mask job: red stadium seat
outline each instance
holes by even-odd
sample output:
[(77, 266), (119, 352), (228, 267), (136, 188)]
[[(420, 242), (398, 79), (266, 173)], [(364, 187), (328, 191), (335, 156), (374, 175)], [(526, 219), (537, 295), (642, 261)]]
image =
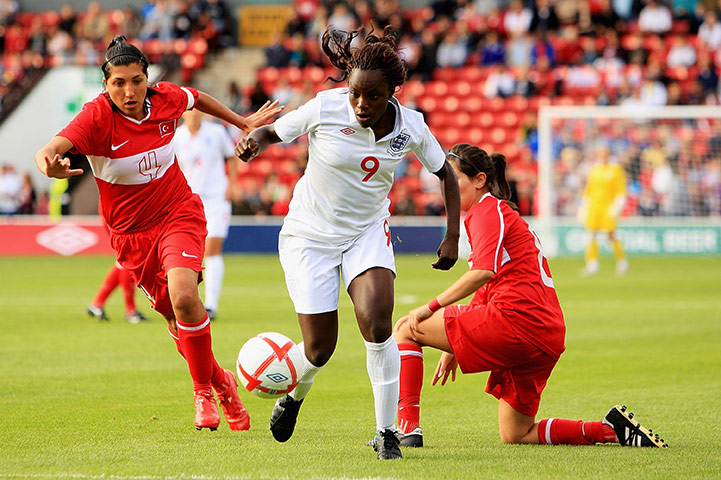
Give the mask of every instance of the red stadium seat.
[(456, 96), (461, 97), (465, 97), (470, 95), (472, 90), (469, 82), (462, 80), (458, 81), (452, 81), (448, 82), (449, 93)]
[(485, 136), (483, 128), (474, 127), (467, 130), (468, 134), (468, 142), (474, 145), (478, 145), (484, 141)]
[(522, 113), (529, 109), (529, 101), (524, 97), (519, 95), (515, 95), (506, 99), (506, 107), (510, 110), (517, 113)]
[(434, 97), (424, 96), (417, 99), (417, 103), (420, 109), (427, 112), (435, 111), (438, 102)]
[(426, 83), (425, 88), (425, 95), (430, 96), (437, 97), (441, 97), (445, 96), (448, 92), (448, 84), (443, 81), (432, 81)]
[(471, 122), (471, 117), (469, 113), (460, 111), (452, 116), (451, 121), (454, 125), (460, 128), (465, 128), (470, 126)]
[(438, 107), (443, 111), (450, 112), (457, 112), (461, 103), (457, 97), (449, 95), (439, 101)]
[(256, 75), (257, 80), (262, 83), (275, 83), (279, 80), (280, 73), (278, 69), (273, 67), (265, 67), (257, 70)]
[(460, 105), (460, 109), (467, 112), (471, 113), (480, 112), (483, 108), (483, 101), (481, 97), (477, 96), (469, 96), (471, 97), (464, 98)]
[(493, 143), (498, 144), (504, 143), (507, 139), (507, 135), (506, 130), (500, 127), (492, 128), (490, 135), (490, 139)]

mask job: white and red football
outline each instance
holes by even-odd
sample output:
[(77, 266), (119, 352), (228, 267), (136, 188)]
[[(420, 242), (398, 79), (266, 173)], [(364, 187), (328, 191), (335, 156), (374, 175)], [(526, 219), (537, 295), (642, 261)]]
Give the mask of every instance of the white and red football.
[(301, 352), (296, 344), (286, 336), (275, 332), (265, 332), (250, 338), (242, 347), (239, 352), (236, 365), (238, 378), (246, 390), (262, 398), (275, 398), (286, 394), (293, 390), (298, 382), (299, 371), (303, 361)]

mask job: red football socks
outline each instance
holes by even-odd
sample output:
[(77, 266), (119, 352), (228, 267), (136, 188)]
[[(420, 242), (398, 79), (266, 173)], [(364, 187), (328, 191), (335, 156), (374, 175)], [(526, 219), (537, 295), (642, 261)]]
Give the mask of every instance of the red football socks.
[[(226, 384), (226, 379), (224, 369), (218, 364), (216, 360), (213, 355), (212, 362), (212, 369), (211, 382), (213, 386), (216, 390), (220, 389), (223, 390)], [(185, 359), (185, 355), (183, 353), (179, 337), (172, 332), (169, 326), (168, 331), (171, 337), (174, 341), (176, 345), (177, 350)]]
[(120, 281), (121, 269), (114, 264), (107, 273), (92, 303), (95, 307), (103, 307), (109, 295), (118, 285)]
[(125, 268), (120, 269), (116, 268), (119, 272), (119, 281), (122, 287), (124, 298), (126, 316), (136, 312), (137, 308), (135, 304), (135, 284), (129, 272)]
[(414, 344), (402, 343), (398, 345), (401, 357), (400, 390), (400, 395), (398, 407), (398, 427), (404, 433), (409, 433), (419, 426), (420, 404), (420, 397), (423, 381), (423, 356), (421, 346)]
[(176, 320), (180, 349), (188, 364), (195, 390), (206, 388), (210, 388), (213, 375), (214, 363), (216, 364), (212, 350), (211, 342), (210, 323), (209, 317), (206, 315), (203, 321), (197, 324), (185, 324)]
[(596, 443), (601, 443), (616, 442), (617, 438), (612, 428), (600, 421), (590, 422), (586, 422), (578, 420), (572, 420), (551, 418), (541, 420), (538, 425), (538, 433), (539, 443), (544, 444), (590, 445)]

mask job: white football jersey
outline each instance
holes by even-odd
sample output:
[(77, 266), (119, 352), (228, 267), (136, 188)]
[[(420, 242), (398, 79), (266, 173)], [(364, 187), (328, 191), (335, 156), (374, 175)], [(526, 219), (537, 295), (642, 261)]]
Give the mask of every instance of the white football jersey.
[(204, 202), (210, 199), (224, 199), (228, 184), (225, 162), (227, 158), (234, 156), (234, 144), (226, 128), (221, 124), (210, 121), (202, 121), (199, 131), (193, 136), (185, 124), (181, 125), (176, 132), (174, 141), (179, 164), (193, 192), (199, 194)]
[(394, 170), (408, 153), (413, 152), (428, 171), (437, 173), (444, 164), (445, 154), (425, 123), (420, 113), (402, 106), (395, 97), (391, 98), (389, 108), (396, 108), (395, 127), (391, 133), (377, 140), (372, 129), (361, 127), (357, 121), (349, 101), (347, 88), (338, 88), (321, 92), (312, 100), (274, 122), (275, 132), (283, 142), (289, 142), (305, 133), (309, 133), (309, 157), (304, 176), (297, 183), (281, 233), (337, 244), (345, 243), (390, 214), (388, 194), (392, 186)]

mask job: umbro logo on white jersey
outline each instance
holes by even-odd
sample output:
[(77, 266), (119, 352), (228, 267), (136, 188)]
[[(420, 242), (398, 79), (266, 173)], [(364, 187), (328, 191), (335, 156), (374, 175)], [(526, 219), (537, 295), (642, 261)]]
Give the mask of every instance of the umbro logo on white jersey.
[(351, 135), (357, 132), (354, 130), (348, 127), (345, 128), (341, 129), (340, 132), (346, 135)]
[(198, 258), (197, 256), (186, 253), (186, 251), (182, 251), (181, 254), (183, 257), (192, 258)]
[(114, 151), (118, 149), (129, 142), (129, 140), (126, 140), (126, 141), (118, 145), (112, 145), (111, 143), (111, 150)]

